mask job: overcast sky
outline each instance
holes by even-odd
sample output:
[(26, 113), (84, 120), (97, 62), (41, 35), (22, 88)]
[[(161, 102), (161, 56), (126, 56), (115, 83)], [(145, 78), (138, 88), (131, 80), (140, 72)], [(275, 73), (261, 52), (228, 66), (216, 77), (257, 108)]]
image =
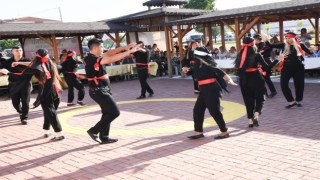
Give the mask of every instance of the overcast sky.
[[(147, 10), (147, 7), (141, 5), (148, 0), (7, 0), (1, 3), (0, 15), (0, 19), (9, 19), (30, 16), (52, 19), (60, 20), (59, 6), (61, 11), (62, 17), (63, 22), (84, 22), (97, 21), (116, 17), (145, 10)], [(286, 0), (216, 0), (215, 6), (218, 10), (229, 9), (254, 5), (285, 1)]]

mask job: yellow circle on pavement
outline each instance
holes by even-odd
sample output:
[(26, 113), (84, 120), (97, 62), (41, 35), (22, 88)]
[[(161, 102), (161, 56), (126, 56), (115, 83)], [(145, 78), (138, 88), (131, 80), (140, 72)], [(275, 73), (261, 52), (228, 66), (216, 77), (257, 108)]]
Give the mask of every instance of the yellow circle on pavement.
[[(129, 130), (121, 129), (111, 129), (110, 135), (123, 136), (159, 134), (163, 134), (178, 133), (193, 130), (193, 121), (189, 121), (180, 125), (171, 125), (160, 127), (153, 127), (142, 129)], [(64, 131), (80, 135), (86, 134), (87, 129), (72, 126), (67, 123), (67, 120), (73, 116), (81, 114), (82, 111), (86, 110), (95, 110), (100, 108), (99, 105), (91, 105), (93, 106), (88, 106), (71, 110), (63, 113), (59, 114), (59, 119)], [(245, 107), (238, 103), (227, 101), (221, 101), (221, 106), (225, 108), (222, 111), (225, 122), (227, 123), (238, 119), (246, 114)], [(117, 102), (118, 105), (138, 103), (155, 102), (195, 102), (197, 98), (164, 98), (156, 99), (150, 98), (152, 99), (137, 100), (123, 101)], [(216, 124), (212, 117), (210, 117), (205, 119), (204, 123), (204, 127), (216, 126)]]

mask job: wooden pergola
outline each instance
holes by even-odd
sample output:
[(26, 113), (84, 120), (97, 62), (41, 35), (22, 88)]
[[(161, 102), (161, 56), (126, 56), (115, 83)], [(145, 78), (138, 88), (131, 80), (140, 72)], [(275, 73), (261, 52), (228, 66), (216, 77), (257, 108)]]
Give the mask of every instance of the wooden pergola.
[[(221, 41), (223, 46), (225, 46), (224, 32), (225, 26), (235, 33), (236, 47), (238, 51), (241, 49), (241, 39), (252, 29), (259, 34), (261, 33), (261, 24), (266, 24), (272, 22), (279, 22), (279, 31), (280, 41), (283, 42), (284, 36), (283, 22), (286, 21), (293, 20), (308, 19), (315, 30), (315, 41), (319, 42), (319, 27), (320, 5), (320, 0), (290, 0), (292, 1), (281, 2), (247, 7), (213, 12), (195, 17), (170, 22), (166, 23), (167, 28), (177, 25), (179, 42), (181, 43), (182, 39), (186, 33), (184, 31), (180, 30), (182, 25), (192, 26), (193, 25), (202, 25), (204, 28), (204, 37), (209, 36), (208, 40), (211, 48), (212, 48), (212, 33), (211, 27), (214, 25), (221, 27)], [(207, 42), (207, 38), (205, 38), (205, 45)], [(315, 23), (310, 19), (314, 19)]]
[[(166, 25), (167, 22), (174, 21), (184, 19), (201, 15), (211, 12), (207, 10), (189, 9), (177, 8), (168, 8), (168, 6), (180, 6), (187, 3), (187, 0), (151, 0), (143, 3), (144, 6), (148, 6), (148, 10), (135, 13), (112, 19), (105, 20), (104, 21), (138, 28), (142, 32), (156, 32), (163, 31), (165, 32), (166, 46), (167, 52), (168, 68), (169, 76), (172, 77), (172, 73), (171, 56), (169, 52), (174, 52), (174, 45), (173, 38), (178, 37), (178, 35), (183, 33), (185, 35), (193, 29), (193, 25), (188, 25), (184, 29), (180, 27), (180, 29), (174, 29), (170, 26)], [(139, 37), (138, 32), (135, 32), (135, 42), (139, 41)], [(182, 50), (182, 41), (179, 37), (179, 44)], [(159, 8), (151, 9), (151, 7), (161, 7)], [(127, 39), (127, 43), (130, 43), (130, 39)]]
[[(54, 56), (55, 60), (59, 60), (58, 49), (58, 45), (67, 37), (77, 37), (81, 56), (83, 56), (82, 47), (82, 43), (85, 36), (104, 34), (108, 35), (116, 44), (118, 48), (123, 37), (131, 31), (134, 32), (140, 31), (137, 28), (109, 22), (81, 22), (79, 23), (17, 23), (8, 23), (0, 24), (0, 40), (5, 39), (19, 39), (21, 46), (23, 47), (26, 38), (39, 38), (52, 47), (54, 52)], [(124, 36), (120, 37), (119, 32), (127, 32)], [(115, 38), (110, 35), (110, 33), (115, 33)], [(62, 40), (57, 40), (56, 37), (62, 37)]]

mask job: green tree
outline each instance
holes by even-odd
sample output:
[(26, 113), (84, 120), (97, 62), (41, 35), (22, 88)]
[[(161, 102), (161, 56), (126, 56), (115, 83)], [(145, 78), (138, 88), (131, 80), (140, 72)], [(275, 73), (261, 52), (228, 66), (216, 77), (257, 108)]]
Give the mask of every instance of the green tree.
[(270, 24), (266, 24), (264, 29), (265, 29), (266, 34), (269, 35), (270, 33), (271, 25)]
[(302, 21), (298, 21), (297, 24), (297, 26), (301, 29), (303, 26), (304, 25)]
[(19, 41), (17, 40), (0, 40), (0, 46), (2, 50), (7, 49), (11, 49), (12, 47), (20, 45)]
[[(214, 5), (215, 0), (189, 0), (187, 4), (184, 5), (184, 8), (191, 9), (196, 9), (209, 10), (213, 10), (215, 3)], [(215, 27), (212, 28), (212, 33), (216, 40), (216, 35), (217, 37), (220, 33), (220, 32), (219, 28)], [(195, 28), (197, 32), (203, 32), (203, 27), (201, 26), (196, 26), (196, 28)]]
[(213, 10), (214, 6), (214, 1), (216, 0), (189, 0), (187, 4), (184, 5), (184, 8), (191, 9), (200, 9), (209, 10)]

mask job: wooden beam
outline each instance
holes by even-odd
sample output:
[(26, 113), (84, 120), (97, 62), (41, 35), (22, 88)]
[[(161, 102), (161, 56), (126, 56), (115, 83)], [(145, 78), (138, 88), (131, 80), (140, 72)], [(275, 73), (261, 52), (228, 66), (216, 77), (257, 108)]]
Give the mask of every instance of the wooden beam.
[(246, 28), (250, 20), (249, 18), (246, 18), (245, 22), (244, 22), (242, 27), (240, 31), (241, 32)]
[(283, 32), (284, 34), (283, 23), (283, 18), (281, 15), (279, 18), (279, 30), (280, 42), (284, 42), (284, 35)]
[(234, 29), (226, 22), (222, 20), (220, 21), (225, 25), (232, 31), (235, 33), (235, 29)]
[(222, 45), (225, 49), (226, 48), (225, 43), (225, 36), (224, 23), (221, 23), (220, 26), (220, 32)]
[(173, 35), (174, 37), (172, 30), (171, 32), (170, 27), (168, 27), (169, 32), (168, 30), (168, 32), (170, 41), (169, 40), (170, 51), (173, 52), (174, 52), (174, 46)]
[(165, 28), (165, 32), (166, 46), (166, 51), (167, 49), (166, 54), (167, 58), (168, 70), (168, 74), (169, 78), (172, 78), (172, 64), (171, 55), (169, 41), (170, 43), (169, 32), (170, 31), (168, 27), (163, 27)]
[(126, 35), (126, 43), (128, 44), (132, 43), (130, 41), (130, 34), (127, 30)]
[(235, 34), (236, 44), (237, 52), (240, 52), (241, 47), (240, 42), (239, 33), (240, 35), (239, 19), (237, 18), (235, 18)]
[(247, 25), (247, 26), (241, 33), (238, 38), (239, 38), (239, 41), (254, 25), (259, 21), (260, 17), (261, 16), (258, 16), (254, 18), (252, 22), (251, 20), (251, 23)]
[(172, 27), (168, 27), (169, 30), (176, 36), (177, 36), (177, 33), (173, 31), (175, 30), (172, 29)]
[(189, 32), (191, 31), (191, 25), (187, 25), (187, 28), (183, 31), (182, 36), (182, 38)]
[(315, 30), (316, 28), (315, 24), (311, 21), (311, 18), (308, 18), (308, 19), (310, 23), (313, 27)]
[(120, 41), (119, 32), (117, 32), (115, 33), (116, 41), (116, 46), (117, 48), (120, 47)]
[(260, 34), (261, 34), (261, 23), (260, 21), (257, 25), (257, 33)]
[(54, 34), (52, 34), (51, 37), (52, 44), (54, 55), (55, 62), (57, 63), (61, 60), (59, 60), (58, 47), (56, 39), (56, 35)]
[(315, 44), (319, 42), (319, 17), (316, 17), (315, 20)]
[(53, 47), (52, 41), (49, 40), (40, 35), (37, 34), (36, 36), (38, 37), (46, 43), (52, 47)]
[(213, 44), (212, 35), (213, 37), (212, 32), (212, 25), (210, 22), (208, 25), (208, 29), (209, 43), (209, 47), (212, 52), (213, 50)]
[(139, 36), (138, 32), (135, 32), (135, 39), (137, 43), (139, 40)]
[(252, 30), (254, 30), (256, 34), (260, 34), (261, 33), (257, 33), (259, 32), (253, 27), (252, 26)]
[(106, 32), (105, 34), (114, 42), (116, 42), (116, 39), (109, 34), (111, 33)]
[(123, 34), (121, 38), (120, 36), (120, 42), (123, 41), (123, 40), (126, 35), (127, 34)]
[(182, 61), (183, 57), (183, 52), (184, 54), (183, 50), (182, 37), (182, 32), (181, 25), (177, 25), (178, 33), (177, 32), (178, 38), (179, 53), (179, 58), (180, 62)]
[(25, 52), (24, 48), (25, 38), (20, 38), (22, 37), (18, 38), (19, 42), (20, 42), (23, 53), (23, 57), (25, 57)]
[(83, 57), (83, 52), (82, 45), (81, 36), (77, 36), (79, 49), (80, 53), (79, 51), (81, 59), (83, 59), (84, 55)]
[(202, 45), (206, 46), (207, 42), (207, 29), (206, 24), (203, 24), (203, 35), (204, 39), (203, 43), (205, 43)]

